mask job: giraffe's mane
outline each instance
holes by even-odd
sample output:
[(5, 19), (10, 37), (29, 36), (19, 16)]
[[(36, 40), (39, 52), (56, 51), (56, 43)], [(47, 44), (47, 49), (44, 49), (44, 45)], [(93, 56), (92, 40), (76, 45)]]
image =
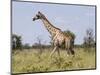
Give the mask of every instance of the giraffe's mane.
[(40, 12), (39, 12), (43, 18), (44, 19), (50, 23), (52, 27), (57, 28), (55, 29), (61, 30), (61, 29), (56, 27), (51, 24), (45, 16), (45, 15)]

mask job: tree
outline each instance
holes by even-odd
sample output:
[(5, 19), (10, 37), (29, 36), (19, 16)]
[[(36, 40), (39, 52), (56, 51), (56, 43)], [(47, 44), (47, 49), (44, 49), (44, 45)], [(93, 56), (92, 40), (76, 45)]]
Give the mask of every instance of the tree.
[(29, 44), (27, 42), (23, 47), (23, 48), (28, 49), (30, 49), (31, 48)]
[(64, 30), (64, 34), (67, 36), (71, 36), (73, 39), (74, 40), (76, 36), (75, 35), (74, 33), (69, 30), (65, 31)]
[(21, 36), (19, 36), (15, 34), (13, 34), (12, 37), (12, 48), (15, 49), (22, 49), (22, 43)]
[(12, 36), (12, 49), (16, 49), (16, 35), (14, 33)]
[(21, 49), (22, 48), (21, 37), (22, 36), (17, 36), (16, 39), (16, 47), (17, 49)]
[(84, 42), (83, 43), (84, 47), (92, 47), (96, 44), (95, 43), (93, 32), (93, 29), (90, 28), (86, 30), (86, 36), (84, 38)]
[(42, 39), (39, 37), (37, 37), (37, 46), (40, 50), (39, 49), (39, 54), (42, 54), (43, 50), (42, 49)]

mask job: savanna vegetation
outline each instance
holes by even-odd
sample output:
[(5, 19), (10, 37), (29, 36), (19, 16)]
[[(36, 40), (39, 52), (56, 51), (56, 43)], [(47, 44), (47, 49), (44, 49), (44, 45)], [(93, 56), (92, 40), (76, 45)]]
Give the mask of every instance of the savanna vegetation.
[[(79, 45), (75, 45), (74, 48), (75, 54), (74, 56), (70, 55), (68, 57), (67, 51), (63, 48), (60, 49), (60, 55), (59, 57), (56, 51), (51, 58), (50, 56), (49, 58), (50, 52), (51, 52), (53, 48), (52, 46), (52, 42), (51, 41), (51, 45), (45, 45), (41, 44), (41, 40), (42, 39), (38, 38), (37, 39), (38, 42), (36, 43), (32, 46), (31, 46), (27, 43), (23, 45), (21, 41), (22, 39), (22, 37), (14, 34), (12, 37), (12, 44), (13, 42), (12, 47), (12, 73), (27, 73), (31, 72), (33, 73), (37, 72), (60, 71), (71, 70), (88, 69), (95, 69), (96, 67), (96, 54), (95, 56), (96, 52), (96, 48), (95, 50), (96, 43), (93, 36), (93, 31), (90, 29), (89, 28), (86, 32), (86, 37), (85, 35), (83, 44)], [(74, 40), (76, 36), (71, 32), (69, 31), (65, 31), (66, 36), (67, 35), (71, 35)]]
[(39, 49), (26, 49), (22, 51), (18, 50), (14, 51), (14, 53), (12, 55), (12, 72), (15, 73), (23, 73), (36, 72), (40, 72), (55, 71), (71, 70), (82, 69), (94, 69), (95, 67), (95, 50), (94, 48), (90, 49), (92, 50), (91, 52), (87, 52), (82, 49), (84, 48), (76, 48), (75, 51), (76, 55), (75, 53), (75, 57), (71, 56), (67, 56), (67, 52), (65, 50), (59, 51), (61, 52), (60, 59), (59, 57), (56, 52), (52, 57), (53, 58), (49, 58), (49, 55), (51, 51), (51, 49), (44, 49), (43, 53), (41, 54), (39, 53)]

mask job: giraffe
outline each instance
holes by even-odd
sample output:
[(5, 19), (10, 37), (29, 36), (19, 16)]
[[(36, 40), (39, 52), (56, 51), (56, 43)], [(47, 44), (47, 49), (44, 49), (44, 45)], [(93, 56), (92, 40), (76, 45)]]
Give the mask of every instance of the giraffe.
[(73, 49), (74, 41), (74, 39), (70, 36), (69, 35), (67, 36), (62, 32), (64, 31), (60, 31), (62, 30), (58, 28), (51, 24), (44, 15), (45, 14), (42, 14), (39, 10), (35, 17), (32, 18), (33, 20), (34, 21), (39, 19), (42, 20), (43, 23), (45, 27), (51, 35), (51, 36), (53, 42), (54, 48), (51, 53), (50, 56), (50, 57), (55, 53), (53, 52), (57, 51), (59, 56), (60, 56), (60, 52), (59, 49), (64, 43), (65, 48), (68, 53), (69, 54), (74, 55), (75, 53)]

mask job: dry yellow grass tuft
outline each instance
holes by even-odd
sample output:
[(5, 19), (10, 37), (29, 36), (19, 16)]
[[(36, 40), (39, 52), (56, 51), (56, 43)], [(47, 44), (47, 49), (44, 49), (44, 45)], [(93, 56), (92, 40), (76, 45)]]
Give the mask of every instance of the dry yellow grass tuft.
[(49, 58), (50, 51), (45, 49), (41, 55), (38, 52), (38, 48), (37, 50), (35, 49), (25, 50), (21, 51), (17, 50), (12, 54), (12, 72), (15, 73), (23, 73), (34, 72), (32, 73), (36, 72), (40, 72), (55, 71), (71, 70), (82, 69), (95, 69), (95, 65), (96, 67), (95, 62), (96, 64), (95, 59), (95, 50), (94, 50), (91, 52), (83, 52), (85, 51), (81, 48), (78, 49), (78, 47), (75, 51), (76, 55), (75, 53), (75, 57), (69, 56), (67, 56), (67, 52), (64, 50), (60, 51), (61, 53), (60, 59), (57, 54), (56, 52), (52, 57), (53, 58)]

